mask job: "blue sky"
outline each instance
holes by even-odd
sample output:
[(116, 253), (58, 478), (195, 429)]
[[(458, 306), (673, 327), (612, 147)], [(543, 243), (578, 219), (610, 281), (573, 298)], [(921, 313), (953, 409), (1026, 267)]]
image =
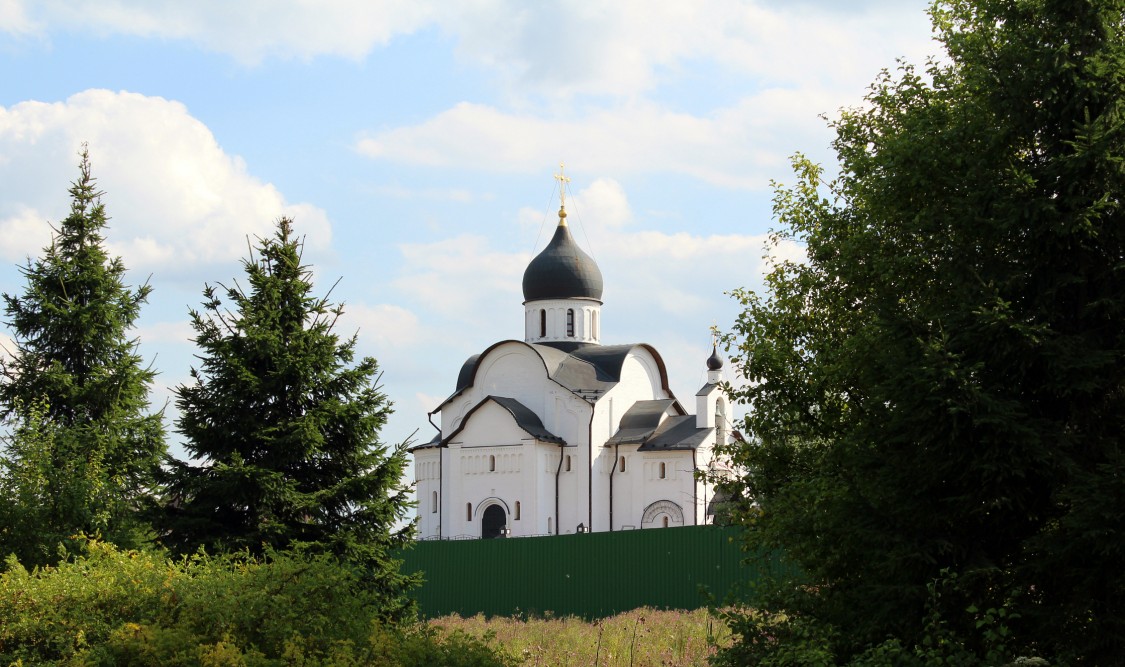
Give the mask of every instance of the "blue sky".
[[(65, 217), (81, 144), (86, 141), (110, 217), (109, 246), (124, 259), (134, 283), (149, 279), (155, 290), (137, 326), (143, 353), (160, 372), (152, 400), (163, 405), (193, 364), (187, 308), (199, 306), (203, 284), (236, 279), (249, 236), (266, 234), (280, 214), (293, 217), (321, 292), (342, 277), (333, 295), (347, 305), (340, 333), (358, 332), (359, 352), (378, 358), (396, 413), (383, 434), (387, 442), (433, 435), (425, 415), (450, 393), (463, 359), (498, 340), (522, 337), (521, 273), (550, 237), (558, 204), (553, 175), (563, 161), (571, 178), (568, 213), (577, 241), (598, 261), (604, 276), (603, 343), (651, 342), (667, 361), (673, 389), (687, 408), (704, 375), (711, 324), (727, 328), (738, 311), (727, 290), (761, 285), (765, 233), (772, 227), (769, 181), (791, 182), (787, 157), (799, 150), (830, 166), (826, 122), (842, 107), (858, 105), (868, 84), (898, 57), (919, 65), (938, 51), (921, 0), (529, 3), (512, 0), (286, 2), (258, 0), (0, 0), (0, 291), (17, 294), (24, 286), (17, 267), (49, 242), (50, 224)], [(785, 256), (800, 257), (800, 248), (781, 248)]]

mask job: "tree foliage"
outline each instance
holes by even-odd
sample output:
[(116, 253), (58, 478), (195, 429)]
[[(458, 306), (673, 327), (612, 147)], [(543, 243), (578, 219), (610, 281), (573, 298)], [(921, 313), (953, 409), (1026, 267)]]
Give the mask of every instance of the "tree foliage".
[(1119, 0), (952, 0), (933, 7), (934, 25), (949, 57), (920, 72), (907, 64), (875, 81), (864, 108), (845, 111), (835, 125), (840, 176), (825, 184), (820, 167), (796, 158), (797, 185), (776, 188), (777, 242), (796, 241), (807, 248), (807, 262), (780, 262), (767, 278), (768, 295), (736, 291), (745, 308), (727, 341), (737, 349), (734, 360), (751, 384), (733, 394), (753, 407), (744, 425), (754, 443), (733, 453), (745, 470), (738, 516), (753, 547), (781, 548), (803, 571), (802, 579), (779, 581), (761, 591), (762, 612), (737, 618), (742, 639), (727, 659), (768, 661), (797, 645), (808, 649), (811, 663), (922, 664), (956, 655), (959, 664), (996, 663), (1018, 653), (1050, 656), (1062, 664), (1115, 664), (1125, 652), (1125, 479), (1125, 236), (1125, 4)]
[(150, 290), (147, 284), (134, 289), (125, 285), (125, 268), (120, 258), (110, 258), (104, 247), (105, 209), (91, 171), (87, 152), (82, 150), (79, 179), (70, 187), (71, 209), (42, 255), (21, 270), (27, 282), (22, 295), (4, 294), (5, 312), (14, 337), (15, 351), (0, 363), (0, 413), (11, 427), (2, 468), (3, 501), (13, 516), (0, 538), (4, 552), (18, 551), (29, 565), (51, 561), (58, 539), (78, 533), (100, 533), (118, 541), (133, 542), (138, 504), (153, 493), (155, 476), (165, 449), (161, 412), (149, 412), (148, 391), (156, 372), (143, 364), (130, 333)]
[(257, 559), (240, 553), (214, 556), (199, 554), (174, 560), (157, 551), (125, 551), (103, 542), (85, 542), (80, 553), (55, 566), (30, 571), (15, 562), (0, 578), (0, 663), (7, 665), (194, 665), (419, 666), (439, 665), (488, 667), (514, 664), (511, 658), (498, 649), (461, 634), (443, 638), (418, 626), (398, 627), (381, 622), (382, 600), (367, 584), (365, 569), (341, 562), (327, 554), (313, 554), (296, 550), (283, 553), (269, 551)]
[(332, 330), (343, 308), (313, 294), (310, 270), (301, 263), (301, 244), (293, 235), (290, 220), (279, 220), (275, 235), (259, 242), (256, 256), (243, 261), (248, 287), (205, 287), (203, 310), (191, 312), (201, 366), (192, 370), (192, 382), (177, 388), (178, 426), (192, 461), (172, 461), (169, 480), (169, 500), (163, 522), (164, 542), (185, 554), (202, 547), (212, 552), (247, 550), (254, 554), (299, 545), (324, 551), (370, 567), (373, 586), (384, 592), (388, 616), (404, 615), (409, 605), (402, 596), (414, 580), (400, 575), (388, 552), (407, 541), (410, 528), (393, 529), (409, 508), (400, 480), (405, 466), (405, 449), (380, 445), (377, 436), (390, 411), (390, 404), (377, 387), (378, 367), (370, 357), (354, 362), (355, 337), (341, 341)]

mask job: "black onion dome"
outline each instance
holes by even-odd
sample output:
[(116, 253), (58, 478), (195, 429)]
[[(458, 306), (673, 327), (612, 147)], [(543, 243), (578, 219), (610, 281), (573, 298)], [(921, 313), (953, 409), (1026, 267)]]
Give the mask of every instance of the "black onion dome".
[(574, 241), (564, 220), (561, 221), (547, 247), (529, 263), (523, 277), (523, 291), (525, 301), (579, 298), (601, 300), (603, 285), (602, 275), (596, 263)]
[(713, 347), (713, 352), (707, 360), (706, 363), (708, 370), (713, 371), (719, 370), (723, 367), (724, 361), (717, 351), (717, 347)]

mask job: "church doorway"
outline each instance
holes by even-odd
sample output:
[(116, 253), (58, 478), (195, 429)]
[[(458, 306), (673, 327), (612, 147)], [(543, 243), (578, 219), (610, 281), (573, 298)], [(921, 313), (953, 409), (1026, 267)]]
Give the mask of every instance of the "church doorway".
[(506, 524), (506, 514), (503, 508), (499, 505), (494, 504), (486, 508), (482, 516), (481, 525), (482, 532), (481, 537), (487, 539), (501, 537)]

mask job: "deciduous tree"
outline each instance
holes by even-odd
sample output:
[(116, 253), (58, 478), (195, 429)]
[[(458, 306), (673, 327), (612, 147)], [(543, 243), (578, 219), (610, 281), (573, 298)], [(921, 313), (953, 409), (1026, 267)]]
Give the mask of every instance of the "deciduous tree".
[(908, 65), (875, 81), (864, 108), (845, 111), (835, 124), (840, 176), (825, 184), (822, 169), (798, 157), (796, 186), (776, 189), (777, 240), (794, 240), (807, 247), (807, 262), (779, 264), (767, 279), (768, 295), (737, 291), (745, 308), (730, 337), (736, 362), (751, 383), (734, 394), (753, 407), (745, 425), (754, 443), (734, 453), (749, 474), (743, 481), (741, 520), (754, 547), (781, 548), (804, 574), (763, 589), (761, 613), (738, 619), (743, 638), (727, 658), (769, 661), (800, 644), (816, 659), (922, 661), (939, 656), (997, 664), (1016, 653), (1048, 655), (1063, 664), (1116, 664), (1125, 651), (1125, 456), (1120, 445), (1125, 424), (1125, 5), (1121, 0), (953, 0), (934, 7), (934, 25), (949, 57), (919, 72)]

